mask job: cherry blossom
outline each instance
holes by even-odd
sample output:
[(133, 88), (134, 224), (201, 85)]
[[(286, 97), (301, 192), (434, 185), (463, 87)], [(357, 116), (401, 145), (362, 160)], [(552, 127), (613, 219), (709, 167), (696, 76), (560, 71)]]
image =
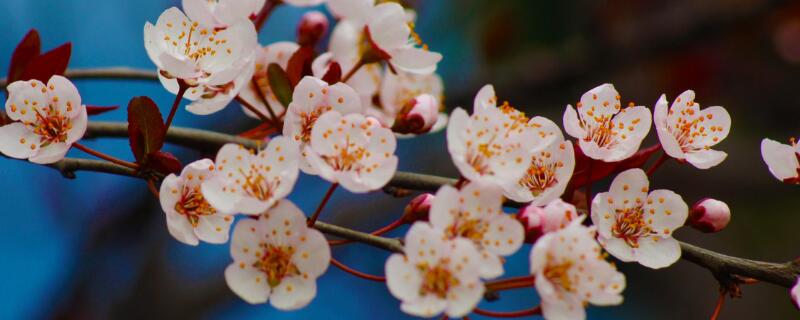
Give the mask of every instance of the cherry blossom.
[[(561, 138), (553, 142), (545, 149), (532, 155), (529, 167), (518, 183), (506, 188), (505, 196), (515, 201), (525, 203), (529, 202), (533, 205), (544, 205), (561, 196), (564, 192), (572, 176), (575, 164), (575, 156), (571, 141), (565, 141)], [(561, 135), (560, 130), (556, 130), (557, 134)]]
[(688, 220), (688, 224), (694, 228), (707, 233), (719, 232), (727, 226), (731, 218), (731, 214), (729, 206), (724, 202), (714, 199), (706, 198), (697, 202), (690, 210)]
[(577, 112), (572, 106), (568, 105), (563, 117), (564, 126), (567, 133), (578, 140), (578, 145), (585, 154), (593, 159), (609, 162), (621, 161), (633, 155), (639, 148), (643, 139), (647, 136), (652, 122), (650, 110), (643, 106), (632, 106), (622, 109), (620, 95), (612, 84), (603, 84), (586, 92), (577, 104)]
[[(253, 75), (255, 66), (255, 57), (250, 57), (244, 60), (246, 64), (241, 67), (239, 75), (233, 81), (220, 85), (216, 85), (198, 84), (197, 86), (187, 89), (183, 97), (193, 102), (186, 106), (186, 110), (194, 114), (201, 115), (208, 115), (219, 111), (226, 107), (240, 92), (244, 88), (248, 85)], [(159, 79), (163, 86), (171, 93), (176, 94), (179, 92), (179, 84), (177, 79), (169, 78), (160, 73)]]
[[(340, 82), (330, 86), (325, 81), (309, 76), (305, 76), (294, 89), (292, 101), (289, 105), (284, 122), (283, 132), (284, 136), (293, 138), (300, 146), (301, 150), (310, 143), (313, 128), (315, 123), (320, 116), (329, 111), (336, 111), (342, 114), (356, 113), (361, 111), (361, 104), (358, 94), (346, 84)], [(312, 166), (305, 161), (305, 151), (302, 151), (303, 159), (299, 167), (305, 172), (311, 174), (317, 173)]]
[(298, 167), (299, 153), (297, 144), (288, 138), (280, 136), (271, 140), (266, 148), (256, 153), (239, 145), (230, 143), (223, 146), (219, 151), (215, 161), (217, 173), (215, 179), (209, 179), (203, 183), (201, 189), (204, 196), (211, 205), (220, 210), (228, 212), (238, 212), (254, 215), (262, 213), (290, 193), (296, 181), (299, 172)]
[(659, 139), (664, 150), (671, 157), (686, 161), (700, 169), (706, 169), (718, 165), (727, 157), (727, 153), (710, 149), (715, 145), (722, 141), (730, 132), (731, 120), (729, 114), (723, 107), (715, 106), (700, 110), (700, 105), (694, 101), (695, 95), (694, 91), (688, 90), (678, 96), (669, 108), (665, 95), (661, 96), (656, 104), (654, 111), (654, 120)]
[(334, 14), (343, 18), (337, 25), (333, 31), (330, 49), (337, 61), (357, 61), (362, 58), (374, 63), (377, 60), (386, 60), (392, 67), (402, 71), (424, 74), (429, 74), (435, 71), (437, 64), (442, 58), (441, 54), (429, 51), (412, 29), (402, 6), (396, 3), (383, 3), (376, 5), (370, 0), (330, 0), (328, 4)]
[[(508, 188), (515, 184), (522, 178), (530, 164), (530, 160), (533, 154), (546, 148), (561, 135), (560, 130), (552, 121), (542, 117), (528, 118), (522, 113), (507, 104), (495, 108), (496, 99), (490, 86), (485, 86), (476, 97), (473, 116), (469, 116), (463, 109), (458, 108), (452, 112), (448, 122), (447, 135), (448, 150), (453, 160), (463, 177), (472, 181), (482, 180)], [(483, 98), (491, 94), (491, 98)]]
[(522, 208), (517, 216), (517, 218), (525, 228), (526, 242), (532, 243), (545, 234), (562, 229), (569, 225), (571, 221), (578, 219), (585, 219), (578, 212), (575, 206), (560, 199), (556, 198), (543, 207), (540, 207), (532, 204)]
[(87, 114), (85, 106), (81, 104), (81, 98), (77, 89), (69, 80), (57, 75), (50, 78), (46, 85), (39, 80), (19, 81), (11, 83), (7, 88), (9, 97), (5, 105), (6, 115), (14, 122), (0, 127), (0, 152), (9, 157), (20, 159), (27, 159), (33, 163), (46, 164), (53, 163), (62, 159), (73, 144), (82, 138), (86, 130), (87, 124)]
[(678, 260), (681, 254), (679, 243), (672, 236), (674, 231), (685, 224), (688, 214), (688, 206), (678, 194), (668, 190), (656, 190), (649, 193), (649, 181), (644, 171), (640, 169), (631, 169), (618, 174), (611, 184), (609, 192), (600, 193), (592, 200), (592, 221), (598, 228), (598, 241), (612, 255), (625, 262), (636, 261), (647, 267), (655, 269), (669, 266)]
[[(270, 88), (267, 69), (271, 63), (275, 63), (285, 70), (288, 66), (289, 58), (300, 48), (297, 43), (286, 41), (280, 41), (263, 47), (256, 50), (255, 67), (254, 73), (252, 77), (253, 81), (248, 80), (249, 83), (244, 86), (240, 93), (240, 97), (263, 114), (269, 114), (266, 106), (263, 101), (265, 99), (276, 115), (280, 115), (284, 112), (284, 108)], [(243, 107), (245, 114), (256, 119), (260, 119), (259, 116), (248, 109)]]
[(228, 241), (230, 225), (233, 221), (232, 212), (222, 212), (211, 206), (205, 198), (201, 190), (201, 184), (212, 177), (216, 173), (213, 162), (209, 159), (203, 159), (191, 163), (184, 167), (180, 175), (171, 174), (164, 178), (160, 188), (159, 197), (162, 209), (166, 213), (167, 226), (171, 235), (180, 242), (191, 245), (197, 245), (200, 240), (210, 243), (224, 243)]
[(763, 139), (761, 145), (761, 154), (763, 159), (767, 165), (769, 170), (775, 178), (789, 184), (800, 184), (800, 151), (795, 139), (793, 137), (790, 141), (791, 145), (783, 144), (770, 139)]
[(186, 17), (179, 9), (173, 7), (163, 12), (155, 25), (147, 22), (144, 27), (145, 47), (149, 57), (158, 68), (161, 74), (168, 79), (177, 78), (192, 86), (201, 85), (223, 87), (228, 85), (238, 77), (254, 55), (257, 44), (257, 37), (255, 28), (249, 20), (242, 20), (223, 30), (217, 30), (203, 25)]
[(381, 188), (391, 179), (395, 172), (398, 164), (398, 159), (394, 154), (396, 146), (396, 140), (394, 135), (390, 130), (379, 125), (376, 119), (357, 114), (342, 115), (337, 111), (327, 111), (317, 119), (311, 133), (310, 144), (305, 146), (304, 153), (306, 158), (315, 171), (323, 178), (331, 182), (340, 184), (346, 189), (355, 193), (363, 193)]
[(459, 190), (449, 186), (444, 186), (439, 189), (431, 206), (430, 213), (430, 222), (432, 226), (443, 231), (447, 238), (465, 238), (471, 240), (480, 252), (480, 274), (482, 278), (489, 279), (498, 277), (504, 273), (502, 257), (510, 255), (517, 251), (522, 245), (524, 238), (524, 230), (522, 225), (509, 215), (502, 213), (502, 190), (496, 186), (475, 181), (470, 183)]
[(266, 2), (266, 0), (182, 0), (182, 6), (187, 15), (192, 21), (196, 21), (205, 26), (217, 29), (223, 29), (240, 21), (249, 19), (256, 16)]
[(471, 312), (482, 298), (485, 288), (479, 277), (479, 254), (471, 242), (462, 238), (450, 240), (445, 239), (441, 231), (424, 222), (415, 222), (405, 236), (404, 254), (393, 254), (388, 259), (385, 266), (386, 282), (391, 294), (402, 301), (401, 311), (415, 316), (430, 317), (444, 312), (450, 318), (460, 318)]
[(233, 261), (225, 270), (225, 279), (231, 290), (248, 303), (255, 304), (269, 302), (275, 308), (287, 311), (305, 307), (316, 295), (316, 279), (326, 271), (331, 258), (330, 248), (325, 238), (319, 231), (307, 227), (305, 215), (291, 201), (283, 199), (257, 219), (245, 219), (237, 223), (233, 232), (230, 251)]
[(535, 243), (530, 255), (530, 269), (536, 278), (535, 285), (541, 299), (542, 314), (546, 320), (565, 319), (578, 320), (586, 318), (585, 305), (590, 304), (601, 306), (620, 305), (623, 300), (621, 293), (625, 287), (625, 276), (610, 263), (604, 259), (599, 246), (594, 239), (596, 232), (595, 228), (581, 225), (581, 219), (576, 219), (564, 229), (546, 234)]
[[(397, 73), (385, 72), (381, 85), (379, 94), (380, 100), (380, 107), (373, 106), (369, 111), (368, 109), (369, 114), (374, 115), (383, 123), (387, 126), (391, 127), (399, 113), (410, 103), (416, 100), (419, 96), (427, 94), (435, 98), (437, 103), (437, 108), (441, 105), (444, 99), (444, 89), (441, 77), (435, 73), (424, 75), (415, 74), (406, 72), (398, 71)], [(435, 132), (445, 127), (447, 122), (447, 117), (446, 113), (439, 113), (430, 131)]]

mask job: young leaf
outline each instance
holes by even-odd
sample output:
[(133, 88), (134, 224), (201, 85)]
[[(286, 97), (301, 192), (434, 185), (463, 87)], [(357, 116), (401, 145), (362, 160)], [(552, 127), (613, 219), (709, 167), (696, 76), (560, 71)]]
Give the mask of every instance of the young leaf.
[(267, 68), (269, 84), (273, 92), (282, 105), (287, 108), (292, 99), (292, 94), (293, 90), (287, 74), (277, 63), (271, 63)]
[(132, 98), (128, 106), (128, 128), (129, 140), (131, 148), (137, 163), (144, 165), (148, 159), (149, 154), (159, 151), (163, 145), (166, 132), (162, 116), (156, 104), (149, 98), (145, 96)]
[(87, 114), (90, 116), (94, 115), (98, 115), (104, 113), (115, 110), (119, 108), (119, 106), (98, 106), (88, 105), (86, 106)]
[(63, 75), (67, 68), (71, 54), (71, 43), (68, 42), (56, 48), (37, 57), (29, 63), (27, 67), (23, 72), (19, 80), (27, 80), (36, 79), (46, 83), (53, 75)]
[(341, 81), (342, 73), (341, 67), (339, 63), (334, 61), (329, 66), (327, 71), (321, 79), (331, 85)]
[(24, 71), (33, 60), (39, 56), (41, 48), (41, 45), (39, 33), (35, 29), (31, 29), (20, 42), (15, 49), (12, 55), (9, 67), (9, 71), (7, 77), (7, 82), (10, 83), (19, 80)]
[(302, 78), (307, 75), (312, 75), (311, 64), (314, 58), (314, 50), (310, 47), (300, 47), (289, 59), (286, 72), (293, 88), (297, 85)]
[(147, 167), (155, 171), (165, 175), (172, 173), (178, 174), (181, 170), (182, 166), (181, 162), (172, 154), (167, 152), (158, 151), (149, 154), (147, 158)]

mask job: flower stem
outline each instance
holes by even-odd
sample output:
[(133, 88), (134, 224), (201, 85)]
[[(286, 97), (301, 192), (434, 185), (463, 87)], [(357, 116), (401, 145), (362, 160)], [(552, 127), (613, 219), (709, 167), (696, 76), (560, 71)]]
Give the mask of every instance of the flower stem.
[(710, 320), (716, 320), (718, 317), (721, 311), (721, 309), (724, 303), (725, 299), (726, 292), (724, 291), (720, 291), (720, 294), (715, 308), (713, 313), (710, 318)]
[(652, 176), (653, 173), (665, 162), (670, 158), (666, 153), (662, 153), (662, 154), (652, 166), (648, 169), (646, 173), (648, 177)]
[[(380, 236), (401, 226), (405, 223), (402, 219), (399, 219), (381, 228), (370, 233), (372, 235), (376, 236)], [(335, 246), (347, 244), (355, 242), (351, 240), (330, 240), (329, 243), (330, 246)]]
[(278, 5), (279, 5), (283, 2), (280, 0), (267, 0), (261, 10), (255, 18), (254, 24), (257, 31), (260, 31), (267, 19)]
[(532, 308), (515, 311), (507, 312), (501, 312), (485, 310), (476, 307), (473, 311), (474, 313), (485, 316), (499, 318), (512, 318), (528, 316), (541, 314), (541, 309), (540, 305)]
[(520, 288), (530, 287), (535, 284), (535, 275), (530, 275), (528, 276), (515, 277), (493, 281), (486, 284), (486, 288), (490, 290), (497, 291)]
[(332, 257), (330, 261), (333, 265), (337, 267), (343, 271), (351, 274), (360, 278), (378, 282), (385, 282), (386, 278), (385, 277), (368, 274), (355, 270), (345, 265)]
[[(272, 108), (263, 92), (261, 91), (260, 87), (255, 79), (256, 78), (251, 78), (251, 82), (257, 95), (264, 105), (272, 120), (273, 125), (277, 128), (282, 129), (282, 124), (280, 118), (276, 114)], [(251, 111), (256, 109), (254, 107)]]
[(157, 198), (159, 198), (160, 197), (159, 192), (155, 185), (155, 180), (153, 179), (148, 179), (147, 182), (148, 188), (153, 195)]
[(76, 142), (77, 143), (73, 143), (73, 146), (80, 150), (86, 153), (115, 164), (121, 165), (126, 167), (134, 169), (138, 169), (140, 167), (135, 163), (134, 163), (116, 158), (116, 157), (111, 156), (95, 150)]
[(247, 109), (257, 115), (262, 122), (269, 123), (273, 125), (274, 127), (274, 120), (270, 118), (264, 114), (259, 110), (245, 100), (240, 97), (242, 96), (238, 96), (234, 99)]
[(177, 79), (179, 88), (172, 106), (169, 114), (165, 123), (165, 131), (168, 131), (169, 127), (170, 127), (175, 115), (181, 100), (189, 87), (189, 86), (185, 81), (181, 79)]
[(359, 60), (341, 80), (340, 82), (345, 83), (362, 67), (366, 64), (365, 63), (364, 59), (359, 59)]
[(309, 218), (308, 223), (308, 227), (312, 227), (318, 218), (322, 210), (331, 197), (333, 193), (338, 186), (338, 183), (333, 183), (329, 188), (324, 197), (321, 201), (313, 215)]

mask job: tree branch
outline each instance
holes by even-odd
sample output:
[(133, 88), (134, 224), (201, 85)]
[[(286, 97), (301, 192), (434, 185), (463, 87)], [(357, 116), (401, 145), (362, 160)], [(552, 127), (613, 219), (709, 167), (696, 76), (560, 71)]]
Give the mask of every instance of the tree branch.
[[(792, 287), (800, 273), (800, 262), (772, 263), (745, 259), (726, 255), (681, 242), (682, 258), (709, 270), (718, 278), (736, 275), (747, 277), (785, 287)], [(259, 147), (257, 141), (240, 137), (202, 130), (173, 127), (168, 131), (166, 141), (173, 143), (203, 150), (214, 150), (228, 142), (239, 143), (249, 148)], [(59, 170), (66, 178), (74, 178), (75, 171), (94, 171), (141, 178), (146, 178), (131, 169), (111, 163), (96, 160), (76, 159), (67, 158), (49, 166)], [(393, 252), (402, 252), (402, 245), (399, 240), (381, 237), (317, 221), (315, 226), (323, 232), (343, 238), (364, 243)], [(389, 183), (390, 186), (414, 190), (433, 191), (446, 184), (454, 184), (457, 180), (449, 178), (408, 172), (397, 172)], [(94, 137), (108, 136), (113, 137), (127, 137), (127, 125), (123, 123), (107, 122), (96, 122), (89, 124), (87, 133)]]
[[(158, 81), (158, 75), (155, 70), (145, 69), (138, 69), (127, 67), (106, 67), (104, 68), (92, 68), (70, 69), (65, 72), (65, 77), (72, 79), (70, 80), (81, 79), (106, 79), (129, 80), (137, 80)], [(4, 88), (8, 85), (6, 77), (5, 78), (0, 79), (0, 88)]]

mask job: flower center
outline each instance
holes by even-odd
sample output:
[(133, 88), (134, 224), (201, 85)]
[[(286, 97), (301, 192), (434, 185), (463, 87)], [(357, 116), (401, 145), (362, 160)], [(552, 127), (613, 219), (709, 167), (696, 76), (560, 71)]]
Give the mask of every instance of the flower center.
[(332, 107), (323, 105), (318, 107), (309, 113), (305, 112), (300, 112), (301, 124), (302, 131), (300, 136), (295, 138), (305, 143), (310, 143), (311, 133), (314, 125), (316, 121), (323, 113), (332, 109)]
[(70, 119), (60, 113), (56, 108), (49, 106), (44, 114), (39, 109), (35, 108), (36, 118), (35, 122), (25, 124), (33, 128), (34, 133), (40, 136), (41, 143), (41, 147), (45, 147), (52, 143), (66, 142), (68, 131), (73, 127)]
[(459, 281), (446, 266), (446, 261), (443, 261), (434, 266), (431, 266), (426, 263), (421, 263), (417, 265), (418, 270), (422, 273), (422, 284), (420, 288), (420, 295), (424, 296), (430, 294), (434, 295), (442, 299), (446, 299), (449, 289), (459, 285)]
[(612, 116), (607, 114), (606, 116), (594, 117), (595, 124), (593, 125), (588, 124), (585, 120), (581, 119), (580, 124), (587, 131), (588, 135), (583, 139), (586, 141), (593, 141), (600, 147), (609, 147), (616, 144), (615, 138), (617, 133), (611, 120)]
[(651, 233), (650, 226), (644, 221), (644, 212), (642, 207), (633, 207), (635, 208), (621, 209), (616, 209), (616, 221), (611, 231), (614, 236), (623, 240), (630, 246), (634, 248), (639, 248), (638, 239)]
[[(449, 238), (462, 237), (472, 240), (477, 243), (481, 243), (485, 233), (489, 226), (480, 219), (468, 219), (460, 217), (456, 219), (456, 220), (447, 231), (447, 235)], [(463, 214), (459, 212), (459, 216), (463, 216)]]
[(558, 179), (556, 177), (556, 169), (563, 167), (563, 161), (548, 161), (553, 155), (549, 152), (542, 152), (541, 157), (533, 156), (531, 165), (527, 170), (526, 174), (519, 182), (520, 185), (527, 188), (534, 196), (538, 196), (547, 189), (558, 183)]
[[(262, 174), (254, 169), (249, 172), (249, 174), (246, 174), (239, 168), (240, 173), (246, 178), (242, 186), (246, 193), (250, 196), (262, 201), (266, 201), (272, 197), (275, 189), (280, 185), (280, 178), (278, 177), (270, 181)], [(267, 166), (266, 170), (270, 169)]]
[(267, 283), (272, 287), (278, 286), (283, 278), (300, 275), (300, 271), (291, 259), (295, 251), (293, 247), (289, 246), (278, 246), (270, 244), (262, 243), (259, 246), (263, 249), (261, 257), (253, 265), (253, 267), (265, 273), (267, 277)]
[(573, 265), (573, 261), (567, 260), (560, 264), (554, 265), (548, 265), (544, 271), (544, 275), (550, 282), (555, 284), (559, 286), (568, 292), (573, 292), (576, 290), (575, 286), (572, 281), (569, 277), (569, 271)]
[(193, 227), (197, 227), (200, 216), (212, 215), (217, 212), (205, 199), (199, 189), (199, 185), (193, 188), (184, 188), (183, 192), (179, 201), (175, 205), (174, 209), (179, 213), (185, 216)]
[[(361, 147), (356, 147), (351, 144), (348, 139), (343, 149), (338, 145), (334, 145), (334, 149), (339, 149), (339, 154), (334, 156), (322, 155), (322, 158), (337, 171), (360, 171), (364, 166), (361, 161), (367, 153), (365, 148)], [(350, 146), (354, 146), (353, 150), (351, 150)]]

